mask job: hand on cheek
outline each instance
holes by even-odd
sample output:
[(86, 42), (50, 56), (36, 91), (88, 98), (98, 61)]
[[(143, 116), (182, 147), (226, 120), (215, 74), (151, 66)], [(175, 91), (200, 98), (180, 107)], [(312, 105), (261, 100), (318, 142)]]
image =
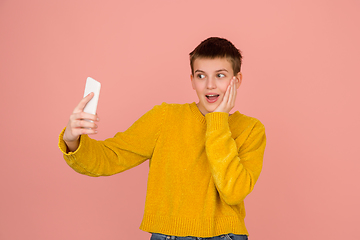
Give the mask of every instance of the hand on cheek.
[(234, 106), (235, 106), (236, 94), (237, 94), (236, 83), (235, 77), (233, 77), (230, 82), (229, 86), (228, 86), (222, 101), (220, 104), (213, 112), (224, 112), (229, 113)]

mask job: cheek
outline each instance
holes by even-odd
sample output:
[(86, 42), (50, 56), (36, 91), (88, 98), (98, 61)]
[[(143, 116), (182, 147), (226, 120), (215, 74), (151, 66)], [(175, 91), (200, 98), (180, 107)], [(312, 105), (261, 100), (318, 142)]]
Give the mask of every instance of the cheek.
[(204, 87), (203, 84), (202, 84), (199, 82), (195, 82), (193, 85), (193, 87), (196, 92), (200, 92), (203, 91)]
[(218, 85), (219, 90), (223, 93), (225, 94), (226, 91), (230, 81), (226, 81), (222, 82), (222, 83)]

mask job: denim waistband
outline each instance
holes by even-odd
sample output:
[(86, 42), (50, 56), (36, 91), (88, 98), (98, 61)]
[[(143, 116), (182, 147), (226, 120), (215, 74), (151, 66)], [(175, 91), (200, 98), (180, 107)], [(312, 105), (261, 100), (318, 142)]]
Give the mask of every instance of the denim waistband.
[(190, 236), (184, 237), (173, 236), (156, 233), (153, 233), (151, 239), (149, 240), (246, 240), (248, 239), (247, 235), (239, 235), (231, 234), (231, 233), (213, 237), (206, 238), (194, 237)]

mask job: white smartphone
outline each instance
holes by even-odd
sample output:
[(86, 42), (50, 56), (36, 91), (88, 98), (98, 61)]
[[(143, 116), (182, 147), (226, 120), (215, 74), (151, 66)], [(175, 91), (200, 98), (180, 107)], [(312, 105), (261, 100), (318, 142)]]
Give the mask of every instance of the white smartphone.
[(88, 102), (84, 109), (84, 112), (88, 113), (93, 114), (95, 115), (96, 113), (99, 97), (101, 85), (100, 82), (97, 81), (90, 77), (88, 77), (86, 81), (85, 91), (84, 93), (84, 97), (88, 95), (89, 93), (93, 92), (94, 94), (93, 98)]

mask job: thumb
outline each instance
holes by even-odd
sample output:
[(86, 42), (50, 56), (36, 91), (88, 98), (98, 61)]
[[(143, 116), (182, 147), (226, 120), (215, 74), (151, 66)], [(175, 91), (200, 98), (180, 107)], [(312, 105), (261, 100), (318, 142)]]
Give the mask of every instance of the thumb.
[(82, 99), (76, 107), (75, 106), (74, 112), (82, 112), (84, 109), (87, 103), (93, 98), (94, 94), (92, 91), (91, 93), (90, 93)]

